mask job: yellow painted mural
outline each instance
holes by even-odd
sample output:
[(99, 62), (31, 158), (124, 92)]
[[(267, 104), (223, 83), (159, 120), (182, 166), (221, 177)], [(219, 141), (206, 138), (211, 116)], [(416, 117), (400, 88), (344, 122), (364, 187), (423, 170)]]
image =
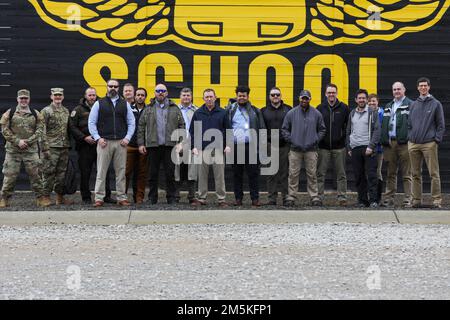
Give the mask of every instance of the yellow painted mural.
[(406, 33), (422, 31), (436, 24), (449, 7), (450, 0), (283, 0), (178, 0), (162, 1), (156, 0), (140, 1), (138, 5), (134, 0), (28, 0), (46, 23), (62, 30), (79, 32), (88, 37), (102, 40), (110, 45), (120, 47), (128, 47), (140, 45), (151, 45), (172, 41), (184, 46), (198, 50), (227, 51), (239, 52), (246, 51), (269, 51), (300, 46), (308, 40), (320, 46), (331, 46), (339, 44), (361, 44), (371, 40), (380, 40), (391, 41)]
[[(202, 104), (202, 93), (205, 88), (215, 88), (217, 95), (225, 101), (235, 95), (234, 90), (242, 76), (239, 72), (245, 72), (248, 85), (252, 88), (251, 100), (258, 107), (265, 106), (267, 94), (267, 73), (270, 68), (275, 74), (274, 84), (282, 89), (284, 102), (293, 105), (297, 100), (294, 81), (295, 74), (303, 76), (303, 87), (312, 92), (312, 105), (318, 105), (323, 97), (322, 76), (324, 70), (329, 70), (330, 80), (338, 85), (340, 99), (348, 104), (352, 99), (350, 79), (357, 79), (353, 87), (365, 88), (371, 93), (378, 93), (378, 61), (376, 52), (368, 52), (351, 61), (359, 68), (350, 72), (348, 57), (331, 52), (328, 48), (342, 44), (363, 44), (373, 40), (391, 41), (406, 33), (416, 33), (427, 29), (439, 22), (450, 5), (450, 0), (216, 0), (28, 0), (42, 20), (54, 27), (65, 31), (78, 32), (91, 39), (102, 41), (109, 46), (122, 48), (126, 57), (126, 48), (150, 46), (171, 42), (194, 50), (185, 65), (179, 60), (185, 55), (184, 51), (156, 52), (146, 51), (136, 70), (130, 70), (129, 61), (116, 53), (102, 52), (93, 52), (84, 64), (83, 75), (86, 82), (97, 89), (100, 96), (107, 92), (101, 70), (109, 69), (111, 77), (123, 80), (136, 79), (136, 85), (149, 89), (156, 85), (157, 69), (164, 69), (164, 81), (181, 86), (187, 83), (192, 84), (195, 104)], [(308, 42), (324, 49), (306, 60), (284, 56), (279, 50), (289, 48), (302, 55), (301, 46)], [(217, 75), (212, 75), (212, 56), (219, 55)], [(255, 53), (256, 57), (243, 66), (241, 61), (245, 53)]]

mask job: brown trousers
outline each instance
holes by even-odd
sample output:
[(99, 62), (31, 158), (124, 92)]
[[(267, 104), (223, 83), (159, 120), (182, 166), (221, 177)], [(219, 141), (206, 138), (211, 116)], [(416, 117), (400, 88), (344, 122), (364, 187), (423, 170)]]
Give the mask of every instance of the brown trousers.
[(398, 144), (396, 140), (392, 141), (390, 146), (384, 146), (384, 160), (387, 164), (386, 192), (384, 196), (386, 200), (393, 201), (395, 194), (397, 191), (397, 173), (400, 166), (402, 175), (404, 194), (404, 202), (408, 204), (411, 200), (412, 179), (411, 172), (411, 164), (407, 144)]
[(128, 146), (127, 149), (126, 172), (126, 193), (130, 185), (131, 178), (133, 178), (133, 198), (135, 202), (140, 202), (144, 200), (145, 191), (147, 179), (148, 163), (148, 159), (147, 155), (143, 155), (139, 153), (139, 149), (136, 147), (132, 147)]
[(441, 186), (438, 157), (438, 146), (436, 142), (431, 142), (423, 144), (417, 144), (410, 142), (408, 144), (408, 149), (411, 163), (412, 175), (412, 197), (413, 204), (420, 204), (422, 201), (422, 167), (424, 159), (431, 179), (431, 193), (434, 204), (441, 204), (442, 200), (441, 191)]

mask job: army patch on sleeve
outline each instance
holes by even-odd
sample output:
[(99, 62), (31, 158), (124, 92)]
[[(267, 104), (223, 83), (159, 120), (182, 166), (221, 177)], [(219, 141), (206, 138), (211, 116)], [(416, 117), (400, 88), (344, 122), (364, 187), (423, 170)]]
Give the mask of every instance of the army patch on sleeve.
[(71, 117), (75, 117), (76, 116), (76, 112), (74, 109), (71, 113)]

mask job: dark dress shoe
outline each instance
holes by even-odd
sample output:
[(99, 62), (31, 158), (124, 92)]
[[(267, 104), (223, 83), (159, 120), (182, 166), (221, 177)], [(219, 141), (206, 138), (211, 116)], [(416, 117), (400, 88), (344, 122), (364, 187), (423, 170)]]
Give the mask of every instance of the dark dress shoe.
[(258, 201), (260, 200), (252, 200), (252, 206), (255, 207), (260, 207), (261, 205), (262, 204)]
[(242, 200), (236, 200), (234, 204), (236, 206), (242, 206), (243, 205)]
[(114, 200), (113, 199), (108, 197), (109, 198), (105, 197), (104, 199), (104, 203), (114, 204), (118, 202)]

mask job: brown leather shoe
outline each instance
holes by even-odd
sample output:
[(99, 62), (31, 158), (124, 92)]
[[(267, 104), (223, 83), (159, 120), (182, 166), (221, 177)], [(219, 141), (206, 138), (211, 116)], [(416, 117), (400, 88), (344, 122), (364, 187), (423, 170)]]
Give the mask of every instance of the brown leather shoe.
[(95, 207), (99, 207), (103, 206), (104, 202), (99, 200), (96, 200), (93, 205)]
[(49, 196), (42, 196), (37, 199), (37, 206), (43, 207), (47, 207), (51, 205), (52, 204), (51, 200)]
[(222, 201), (218, 203), (218, 206), (222, 208), (228, 208), (229, 206), (226, 202)]
[(121, 206), (129, 206), (132, 204), (127, 200), (120, 200), (122, 201), (117, 201), (117, 204)]
[(260, 207), (261, 205), (260, 201), (258, 200), (252, 200), (252, 207)]
[(242, 200), (236, 200), (234, 204), (234, 206), (242, 206), (243, 205)]
[(65, 197), (61, 194), (57, 194), (56, 201), (56, 205), (70, 205), (74, 204), (74, 201), (69, 199), (63, 198)]
[(201, 202), (197, 199), (194, 199), (190, 200), (190, 205), (195, 207), (200, 206), (201, 206)]

